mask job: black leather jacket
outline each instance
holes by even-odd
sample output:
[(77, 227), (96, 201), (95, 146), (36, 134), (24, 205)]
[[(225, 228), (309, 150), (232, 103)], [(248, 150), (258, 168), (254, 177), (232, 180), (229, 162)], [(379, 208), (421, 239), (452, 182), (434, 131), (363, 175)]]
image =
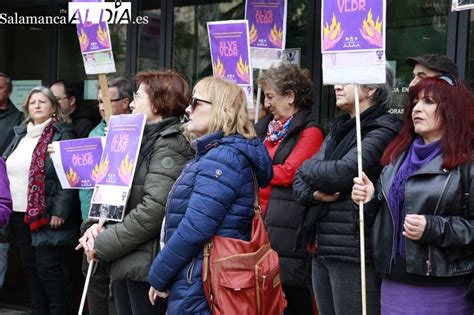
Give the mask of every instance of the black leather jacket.
[[(424, 214), (428, 223), (420, 240), (416, 241), (406, 239), (406, 272), (410, 274), (441, 277), (448, 277), (468, 274), (474, 272), (474, 187), (472, 183), (474, 164), (470, 166), (469, 188), (470, 192), (469, 208), (463, 209), (461, 177), (460, 167), (449, 170), (442, 168), (442, 156), (439, 155), (407, 179), (405, 194), (405, 208), (406, 214)], [(385, 274), (391, 274), (391, 256), (394, 239), (393, 223), (387, 200), (392, 181), (404, 158), (404, 155), (394, 163), (385, 167), (380, 177), (377, 189), (377, 196), (365, 206), (368, 221), (373, 221), (372, 232), (372, 248), (374, 261), (377, 272)]]

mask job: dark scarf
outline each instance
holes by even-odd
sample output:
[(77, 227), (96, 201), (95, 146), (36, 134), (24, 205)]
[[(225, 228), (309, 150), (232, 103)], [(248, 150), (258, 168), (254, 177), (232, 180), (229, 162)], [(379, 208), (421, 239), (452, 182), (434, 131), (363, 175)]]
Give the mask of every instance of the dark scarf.
[(408, 178), (421, 168), (424, 165), (428, 163), (441, 153), (441, 145), (440, 140), (429, 144), (425, 144), (421, 136), (414, 139), (404, 160), (400, 166), (393, 180), (389, 191), (388, 202), (394, 222), (395, 244), (392, 249), (392, 257), (400, 256), (405, 257), (405, 238), (402, 234), (403, 223), (405, 216), (405, 209), (404, 205), (405, 195), (405, 186)]
[(46, 211), (45, 188), (45, 179), (46, 157), (48, 144), (51, 143), (54, 133), (54, 129), (53, 124), (56, 122), (53, 118), (50, 123), (44, 129), (33, 152), (29, 173), (29, 179), (27, 200), (28, 200), (24, 222), (29, 225), (31, 231), (35, 232), (50, 222)]
[[(331, 137), (328, 141), (325, 152), (325, 160), (338, 160), (343, 158), (351, 148), (356, 141), (356, 124), (355, 117), (351, 118), (349, 114), (344, 114), (335, 119), (331, 129)], [(327, 214), (328, 203), (314, 201), (313, 205), (307, 207), (303, 215), (303, 223), (298, 234), (297, 243), (297, 248), (313, 243), (317, 234), (317, 224), (318, 220)], [(366, 125), (384, 114), (388, 111), (385, 106), (381, 105), (373, 105), (360, 114), (362, 138), (372, 128)]]

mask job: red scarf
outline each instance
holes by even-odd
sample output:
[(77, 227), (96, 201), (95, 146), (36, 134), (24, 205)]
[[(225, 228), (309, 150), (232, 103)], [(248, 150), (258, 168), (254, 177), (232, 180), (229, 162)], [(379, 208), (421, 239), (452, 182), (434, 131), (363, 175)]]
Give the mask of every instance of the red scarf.
[(44, 129), (33, 152), (29, 173), (29, 178), (27, 200), (28, 202), (24, 222), (29, 225), (31, 231), (35, 232), (50, 222), (46, 211), (45, 188), (45, 174), (47, 147), (49, 143), (51, 143), (54, 133), (53, 124), (56, 122), (53, 118), (50, 123)]

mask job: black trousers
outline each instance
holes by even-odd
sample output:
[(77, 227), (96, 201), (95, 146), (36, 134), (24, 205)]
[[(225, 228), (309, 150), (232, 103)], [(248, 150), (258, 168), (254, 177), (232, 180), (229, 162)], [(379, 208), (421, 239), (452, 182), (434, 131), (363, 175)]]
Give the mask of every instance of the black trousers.
[[(88, 315), (116, 315), (117, 313), (115, 309), (114, 297), (111, 291), (111, 284), (109, 276), (109, 272), (110, 270), (108, 262), (99, 261), (94, 264), (94, 271), (91, 276), (88, 288), (87, 295)], [(83, 257), (83, 265), (82, 269), (84, 274), (86, 275), (89, 264), (87, 261), (85, 254)]]
[(311, 289), (302, 287), (290, 286), (285, 286), (284, 284), (283, 288), (288, 304), (286, 309), (284, 311), (284, 315), (312, 315), (316, 313), (313, 306), (313, 294)]
[(29, 291), (32, 315), (64, 315), (70, 313), (69, 305), (70, 287), (70, 270), (68, 254), (69, 247), (57, 247), (37, 246), (33, 247), (31, 243), (31, 233), (29, 227), (23, 222), (24, 218), (24, 213), (20, 213), (14, 212), (11, 217), (14, 237), (19, 246), (21, 258), (27, 279)]
[(117, 313), (119, 315), (166, 315), (167, 300), (159, 298), (157, 298), (154, 307), (149, 300), (148, 295), (150, 284), (146, 282), (135, 281), (123, 279), (113, 281), (113, 288)]

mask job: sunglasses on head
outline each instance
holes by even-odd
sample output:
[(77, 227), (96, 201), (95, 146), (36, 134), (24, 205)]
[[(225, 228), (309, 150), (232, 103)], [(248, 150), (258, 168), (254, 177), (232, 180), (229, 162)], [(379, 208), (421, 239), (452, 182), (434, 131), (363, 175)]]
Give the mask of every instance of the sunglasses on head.
[(207, 104), (211, 104), (212, 106), (212, 102), (204, 100), (194, 97), (192, 97), (190, 101), (189, 106), (191, 106), (191, 109), (194, 111), (198, 104), (198, 102), (206, 103)]
[(458, 85), (458, 83), (456, 79), (453, 75), (449, 74), (443, 74), (438, 76), (436, 76), (440, 79), (441, 79), (446, 82), (451, 86), (453, 86), (457, 87)]

